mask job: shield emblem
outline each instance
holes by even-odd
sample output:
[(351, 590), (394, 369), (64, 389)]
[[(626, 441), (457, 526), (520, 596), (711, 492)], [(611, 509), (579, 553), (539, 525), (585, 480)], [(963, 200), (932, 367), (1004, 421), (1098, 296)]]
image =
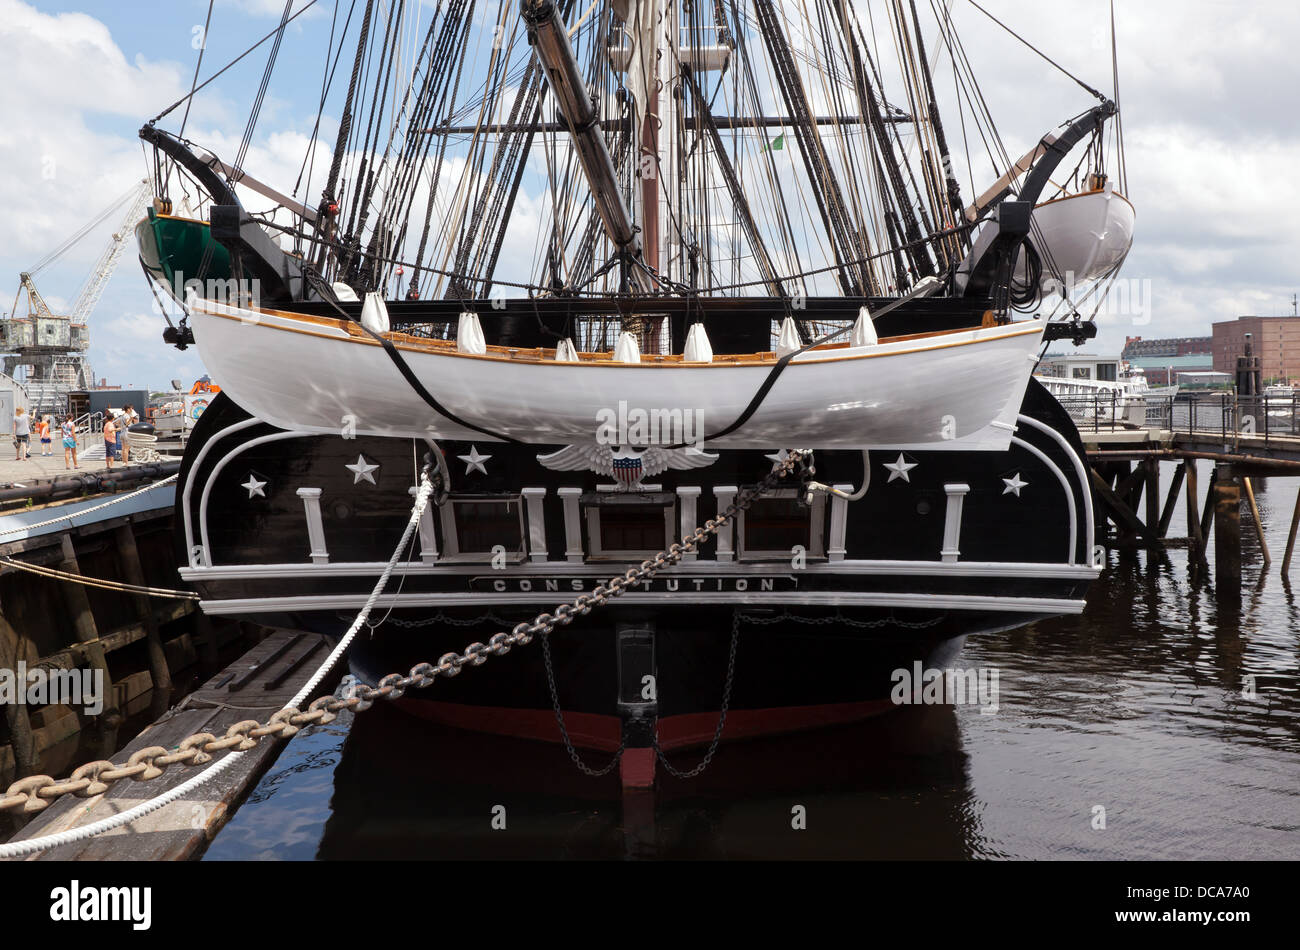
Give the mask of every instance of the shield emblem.
[(612, 459), (612, 472), (615, 478), (626, 488), (631, 488), (639, 482), (643, 473), (643, 462), (640, 454), (615, 454)]

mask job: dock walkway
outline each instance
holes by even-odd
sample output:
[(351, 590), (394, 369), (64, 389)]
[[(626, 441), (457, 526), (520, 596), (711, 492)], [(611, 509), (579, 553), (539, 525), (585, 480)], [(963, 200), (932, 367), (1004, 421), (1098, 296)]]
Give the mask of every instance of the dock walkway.
[[(222, 737), (229, 726), (248, 718), (264, 722), (290, 700), (329, 653), (322, 636), (279, 629), (206, 683), (145, 730), (112, 759), (124, 763), (133, 752), (155, 745), (174, 750), (185, 737), (206, 731)], [(94, 837), (14, 860), (189, 860), (199, 855), (273, 762), (287, 740), (268, 737), (246, 752), (241, 760), (208, 783), (132, 823)], [(158, 779), (146, 782), (118, 781), (104, 794), (84, 799), (66, 794), (41, 812), (10, 840), (17, 842), (84, 826), (123, 812), (185, 782), (207, 766), (172, 766)]]

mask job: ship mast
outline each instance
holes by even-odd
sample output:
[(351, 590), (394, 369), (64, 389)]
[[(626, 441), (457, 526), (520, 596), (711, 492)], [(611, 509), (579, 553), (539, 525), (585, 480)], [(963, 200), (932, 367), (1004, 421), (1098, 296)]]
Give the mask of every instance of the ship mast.
[(528, 28), (530, 40), (546, 70), (546, 76), (568, 128), (581, 165), (590, 185), (597, 212), (622, 264), (625, 284), (629, 282), (645, 285), (644, 278), (632, 274), (632, 266), (641, 260), (642, 242), (633, 225), (632, 216), (621, 196), (613, 163), (605, 142), (595, 102), (588, 95), (563, 23), (552, 0), (521, 0), (521, 11)]

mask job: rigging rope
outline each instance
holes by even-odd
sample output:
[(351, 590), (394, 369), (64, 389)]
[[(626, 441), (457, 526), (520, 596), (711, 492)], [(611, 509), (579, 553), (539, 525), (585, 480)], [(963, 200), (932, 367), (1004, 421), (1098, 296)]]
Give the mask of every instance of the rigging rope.
[(974, 0), (968, 0), (973, 6), (1005, 31), (1096, 98), (1100, 101), (1105, 102), (1106, 98), (1103, 94), (1080, 79), (1018, 34)]
[[(200, 91), (239, 62), (257, 49), (269, 39), (281, 32), (282, 27), (277, 27), (265, 35), (224, 67), (196, 87), (188, 94), (177, 100), (150, 120), (149, 124), (153, 125), (173, 111), (182, 104), (190, 100)], [(292, 22), (316, 4), (319, 0), (308, 0), (305, 6), (291, 16), (287, 22)]]
[(200, 45), (190, 93), (186, 103), (186, 107), (178, 133), (176, 137), (183, 137), (188, 118), (197, 86), (202, 63), (208, 40), (210, 23), (214, 6), (216, 0), (210, 0), (202, 32), (202, 40)]

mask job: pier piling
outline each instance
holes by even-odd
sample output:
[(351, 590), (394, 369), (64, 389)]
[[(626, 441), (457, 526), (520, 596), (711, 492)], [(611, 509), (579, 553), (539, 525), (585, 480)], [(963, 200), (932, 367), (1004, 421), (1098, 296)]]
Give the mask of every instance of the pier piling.
[[(73, 620), (74, 634), (78, 642), (84, 645), (84, 653), (92, 668), (102, 673), (104, 704), (99, 722), (109, 727), (104, 738), (109, 754), (115, 746), (114, 734), (121, 719), (103, 644), (100, 639), (95, 617), (84, 587), (78, 583), (63, 583), (61, 586), (69, 612)], [(61, 539), (62, 559), (58, 567), (65, 572), (81, 574), (71, 534), (64, 534)]]
[(1197, 472), (1195, 461), (1186, 462), (1186, 517), (1189, 542), (1193, 550), (1195, 563), (1208, 567), (1206, 555), (1206, 540), (1201, 528), (1201, 521), (1197, 506)]
[[(154, 610), (149, 598), (141, 594), (132, 594), (135, 612), (146, 628), (146, 642), (153, 689), (159, 694), (168, 695), (172, 687), (171, 677)], [(115, 530), (120, 569), (124, 578), (128, 583), (141, 586), (147, 586), (133, 528), (129, 522), (121, 525)]]
[(1267, 569), (1271, 564), (1271, 557), (1267, 545), (1264, 530), (1254, 492), (1251, 478), (1243, 475), (1241, 482), (1244, 489), (1252, 516), (1258, 541), (1261, 551), (1263, 566)]
[(1300, 526), (1300, 493), (1298, 493), (1292, 517), (1281, 570), (1284, 579), (1289, 571), (1297, 535), (1297, 530)]
[(1162, 513), (1161, 513), (1157, 530), (1157, 535), (1161, 540), (1166, 537), (1183, 483), (1188, 465), (1188, 461), (1183, 461), (1176, 467)]
[[(26, 702), (16, 701), (4, 704), (5, 716), (15, 761), (16, 777), (24, 777), (35, 773), (37, 763), (34, 737)], [(16, 670), (19, 657), (18, 633), (0, 611), (0, 669)]]
[(1239, 602), (1241, 581), (1240, 490), (1235, 474), (1230, 465), (1217, 465), (1211, 488), (1212, 495), (1216, 562), (1215, 575), (1218, 596), (1222, 602)]

